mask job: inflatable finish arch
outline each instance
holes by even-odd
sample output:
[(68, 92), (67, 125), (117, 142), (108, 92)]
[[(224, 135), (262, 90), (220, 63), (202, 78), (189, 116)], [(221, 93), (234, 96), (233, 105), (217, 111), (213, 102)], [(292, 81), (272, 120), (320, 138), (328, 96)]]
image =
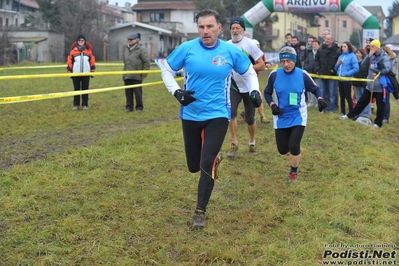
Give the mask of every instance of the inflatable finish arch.
[(379, 31), (380, 27), (378, 19), (374, 16), (362, 6), (355, 1), (351, 0), (263, 0), (245, 13), (242, 17), (244, 19), (248, 34), (252, 37), (253, 35), (253, 27), (267, 17), (274, 12), (306, 13), (331, 12), (344, 12), (347, 14), (363, 28), (363, 39), (370, 38), (375, 38), (379, 39)]

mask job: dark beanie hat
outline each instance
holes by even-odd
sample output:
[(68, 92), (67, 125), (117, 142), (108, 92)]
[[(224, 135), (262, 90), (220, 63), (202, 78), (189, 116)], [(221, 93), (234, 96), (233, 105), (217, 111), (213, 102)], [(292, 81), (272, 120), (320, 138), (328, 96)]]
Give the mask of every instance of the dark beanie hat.
[(232, 19), (230, 23), (230, 28), (231, 30), (231, 26), (234, 24), (239, 24), (245, 31), (246, 27), (245, 29), (245, 23), (243, 19), (244, 18), (238, 17), (236, 17)]
[(86, 39), (84, 35), (83, 34), (79, 34), (76, 39), (77, 42), (79, 39), (84, 39), (86, 42)]

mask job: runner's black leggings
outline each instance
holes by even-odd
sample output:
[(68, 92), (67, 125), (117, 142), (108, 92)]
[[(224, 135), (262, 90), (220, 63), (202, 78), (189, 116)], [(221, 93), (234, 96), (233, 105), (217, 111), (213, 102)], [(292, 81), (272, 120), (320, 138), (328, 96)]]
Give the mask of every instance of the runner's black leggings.
[(301, 153), (300, 146), (301, 141), (305, 128), (304, 126), (295, 126), (293, 127), (280, 129), (276, 129), (275, 132), (276, 141), (278, 152), (283, 155), (289, 153), (295, 156), (300, 154)]
[(195, 208), (206, 211), (214, 185), (214, 179), (212, 179), (212, 166), (216, 157), (220, 150), (227, 132), (229, 121), (225, 118), (217, 118), (201, 122), (185, 120), (182, 120), (182, 126), (186, 157), (187, 165), (190, 172), (194, 173), (201, 170), (198, 186), (197, 207)]

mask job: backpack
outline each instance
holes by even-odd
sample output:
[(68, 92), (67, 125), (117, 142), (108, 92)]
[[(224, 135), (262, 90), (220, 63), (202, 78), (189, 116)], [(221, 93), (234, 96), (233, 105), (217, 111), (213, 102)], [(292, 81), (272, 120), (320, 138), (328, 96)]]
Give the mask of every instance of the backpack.
[(386, 76), (389, 80), (392, 85), (393, 88), (393, 92), (392, 93), (395, 99), (398, 100), (399, 98), (399, 83), (397, 79), (396, 80), (396, 75), (391, 69), (390, 71)]

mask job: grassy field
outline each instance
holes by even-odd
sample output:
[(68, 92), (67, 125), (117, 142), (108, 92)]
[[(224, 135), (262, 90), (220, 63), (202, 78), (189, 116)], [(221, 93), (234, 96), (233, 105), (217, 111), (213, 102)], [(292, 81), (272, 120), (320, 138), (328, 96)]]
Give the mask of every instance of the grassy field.
[[(309, 109), (308, 123), (302, 143), (302, 159), (298, 174), (299, 182), (292, 184), (286, 183), (289, 169), (288, 157), (277, 154), (272, 125), (258, 124), (256, 141), (259, 154), (249, 157), (246, 147), (248, 134), (245, 125), (240, 120), (239, 129), (240, 150), (235, 160), (223, 160), (207, 214), (207, 225), (204, 230), (193, 231), (190, 226), (195, 205), (198, 175), (187, 172), (177, 102), (161, 84), (144, 88), (144, 113), (124, 113), (124, 90), (92, 94), (90, 98), (88, 111), (72, 111), (72, 97), (0, 105), (0, 265), (270, 265), (328, 265), (323, 258), (324, 251), (342, 252), (350, 249), (335, 245), (359, 245), (349, 248), (354, 251), (371, 250), (395, 251), (399, 245), (399, 111), (398, 102), (391, 99), (391, 121), (378, 130), (354, 122), (338, 120), (338, 114), (320, 114), (315, 108)], [(0, 80), (0, 97), (72, 91), (72, 81), (68, 78)], [(93, 77), (90, 89), (123, 86), (121, 75)], [(2, 70), (2, 75), (13, 75), (49, 73), (65, 73), (65, 68), (54, 68), (46, 69)], [(374, 265), (371, 258), (366, 260), (340, 260), (355, 265)], [(97, 71), (120, 71), (122, 66), (98, 66)], [(222, 150), (225, 155), (231, 143), (228, 133)], [(259, 76), (262, 92), (267, 77), (266, 71)], [(159, 74), (148, 75), (146, 82), (161, 80)], [(377, 261), (393, 263), (397, 258), (391, 258)], [(271, 120), (271, 113), (268, 108), (264, 110)], [(371, 245), (386, 244), (382, 249)]]

